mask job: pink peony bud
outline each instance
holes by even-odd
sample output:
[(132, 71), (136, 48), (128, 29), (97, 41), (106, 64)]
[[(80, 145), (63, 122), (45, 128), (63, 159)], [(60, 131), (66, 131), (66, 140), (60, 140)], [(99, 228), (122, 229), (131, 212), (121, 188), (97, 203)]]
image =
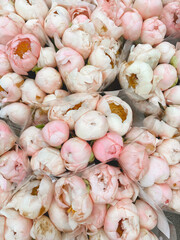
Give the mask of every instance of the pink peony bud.
[(63, 178), (63, 177), (58, 180), (55, 185), (55, 199), (59, 207), (65, 208), (69, 218), (77, 222), (82, 222), (90, 216), (92, 212), (93, 207), (93, 203), (89, 195), (88, 189), (83, 179), (77, 176), (73, 176), (68, 178)]
[(0, 143), (1, 141), (0, 148), (0, 156), (9, 150), (15, 145), (16, 139), (15, 135), (10, 128), (4, 121), (0, 120)]
[(144, 187), (149, 187), (153, 185), (155, 183), (163, 183), (168, 179), (169, 175), (169, 167), (167, 162), (165, 159), (158, 157), (155, 155), (151, 155), (149, 158), (149, 168), (145, 175), (140, 179), (140, 184)]
[(166, 183), (171, 187), (171, 189), (177, 190), (180, 189), (180, 163), (177, 164), (172, 166), (170, 166), (170, 176), (167, 181)]
[[(49, 240), (60, 240), (61, 238), (61, 234), (56, 228), (47, 216), (43, 216), (37, 219), (33, 222), (33, 226), (32, 226), (30, 234), (33, 239), (42, 240), (48, 239)], [(44, 228), (44, 226), (47, 226), (47, 228)]]
[(180, 190), (173, 190), (172, 193), (172, 198), (169, 204), (169, 207), (173, 209), (174, 210), (179, 213), (180, 211)]
[(39, 68), (48, 67), (56, 67), (57, 63), (56, 65), (55, 53), (56, 54), (55, 50), (51, 47), (44, 47), (46, 48), (41, 48), (40, 54), (37, 65), (38, 65)]
[(1, 156), (0, 159), (0, 172), (3, 176), (5, 178), (11, 182), (14, 183), (19, 183), (27, 176), (29, 164), (28, 157), (27, 157), (25, 152), (21, 150), (17, 149), (17, 151), (9, 151)]
[(135, 142), (144, 146), (145, 147), (148, 154), (152, 154), (156, 149), (156, 145), (157, 141), (155, 136), (148, 131), (138, 127), (133, 127), (126, 135), (125, 137), (126, 141), (131, 142)]
[[(25, 240), (29, 240), (31, 239), (30, 235), (30, 231), (33, 223), (32, 220), (26, 218), (22, 216), (16, 211), (12, 209), (2, 209), (0, 213), (0, 221), (1, 229), (0, 236), (2, 236), (1, 240), (2, 239), (6, 239), (8, 238), (12, 239)], [(3, 221), (2, 219), (3, 217)]]
[(118, 188), (118, 186), (117, 173), (115, 168), (106, 164), (102, 165), (98, 166), (100, 167), (95, 167), (91, 169), (84, 171), (83, 175), (88, 181), (90, 185), (90, 194), (92, 199), (94, 203), (98, 203), (103, 204), (112, 203), (115, 199)]
[(48, 211), (49, 207), (50, 207), (53, 196), (54, 188), (52, 181), (47, 177), (43, 177), (42, 179), (38, 180), (32, 180), (26, 183), (19, 191), (15, 193), (10, 201), (7, 205), (7, 208), (11, 208), (15, 209), (23, 216), (30, 219), (34, 219), (41, 216)]
[(31, 110), (30, 106), (24, 104), (20, 102), (14, 102), (16, 103), (12, 103), (4, 107), (0, 110), (0, 117), (3, 118), (8, 119), (14, 123), (22, 127), (29, 123), (30, 123), (31, 119)]
[(42, 133), (42, 131), (34, 126), (32, 126), (24, 130), (20, 136), (20, 137), (19, 141), (21, 146), (26, 152), (28, 156), (31, 156), (42, 148), (45, 147), (47, 147), (47, 145), (43, 138)]
[(93, 206), (93, 210), (89, 218), (87, 219), (85, 224), (89, 231), (90, 230), (92, 232), (97, 232), (97, 230), (102, 227), (103, 227), (106, 214), (107, 210), (107, 206), (104, 204), (94, 204)]
[(180, 2), (176, 1), (178, 2), (172, 1), (174, 2), (169, 3), (165, 6), (164, 7), (161, 16), (161, 21), (166, 25), (167, 31), (167, 35), (169, 35), (179, 33), (180, 29)]
[(2, 101), (2, 103), (14, 102), (18, 101), (21, 97), (22, 93), (20, 88), (24, 81), (23, 77), (15, 73), (6, 73), (0, 80), (0, 98)]
[(123, 147), (123, 141), (122, 137), (118, 134), (114, 132), (109, 132), (103, 137), (95, 141), (93, 145), (93, 152), (96, 158), (97, 159), (102, 162), (105, 162), (110, 159), (115, 158), (119, 158), (121, 152)]
[(30, 34), (19, 34), (9, 42), (8, 42), (6, 46), (7, 48), (7, 53), (12, 69), (17, 73), (23, 75), (27, 75), (27, 72), (31, 70), (36, 64), (38, 60), (40, 53), (41, 46), (38, 40), (34, 35)]
[(140, 223), (140, 227), (144, 228), (148, 230), (151, 230), (156, 227), (158, 219), (158, 217), (156, 213), (151, 206), (144, 201), (142, 200), (137, 200), (135, 203), (135, 205), (137, 209), (139, 217)]
[(84, 32), (86, 31), (79, 29), (81, 28), (75, 25), (71, 25), (73, 26), (67, 29), (66, 29), (63, 35), (62, 40), (63, 45), (66, 47), (72, 48), (82, 55), (84, 59), (87, 59), (91, 52), (92, 48), (92, 41), (91, 36), (88, 32)]
[(44, 128), (42, 130), (42, 135), (44, 139), (50, 146), (57, 147), (64, 143), (64, 142), (68, 140), (69, 136), (69, 128), (66, 122), (65, 122), (61, 120), (55, 120), (57, 121), (52, 121), (46, 124)]
[(89, 18), (85, 15), (83, 14), (79, 14), (81, 15), (77, 15), (72, 21), (72, 24), (80, 24), (85, 23), (88, 19)]
[(132, 143), (124, 147), (123, 151), (121, 153), (120, 157), (118, 161), (120, 165), (124, 171), (127, 175), (129, 177), (134, 181), (135, 180), (140, 180), (147, 172), (149, 168), (149, 162), (148, 155), (146, 151), (145, 147), (137, 143)]
[(60, 152), (59, 150), (51, 147), (45, 147), (47, 148), (43, 148), (35, 153), (32, 157), (31, 160), (31, 166), (33, 171), (37, 171), (38, 173), (40, 172), (55, 175), (53, 176), (57, 176), (61, 174), (66, 171), (65, 170), (64, 163), (61, 157)]
[(159, 50), (161, 54), (160, 58), (159, 63), (166, 63), (168, 64), (175, 53), (176, 49), (175, 51), (175, 46), (172, 44), (168, 42), (165, 41), (161, 43), (156, 46), (156, 50), (157, 49)]
[(69, 10), (69, 14), (70, 14), (72, 20), (73, 20), (78, 16), (83, 16), (81, 15), (88, 17), (86, 18), (90, 18), (91, 12), (90, 8), (87, 6), (82, 6), (84, 5), (80, 6), (74, 6), (72, 5)]
[(166, 103), (169, 104), (173, 104), (180, 105), (180, 86), (178, 85), (176, 86), (175, 86), (169, 89), (164, 92), (164, 96), (166, 100)]
[(173, 127), (180, 128), (180, 106), (178, 105), (171, 105), (165, 109), (165, 114), (164, 118), (163, 118), (166, 123)]
[(170, 203), (172, 196), (172, 191), (168, 184), (164, 183), (165, 184), (155, 184), (152, 186), (144, 189), (144, 190), (155, 203), (161, 207), (164, 205), (166, 205), (166, 206)]
[(1, 16), (0, 19), (0, 44), (2, 44), (4, 45), (15, 37), (17, 36), (15, 35), (21, 34), (21, 31), (24, 24), (25, 23), (23, 19), (18, 15), (14, 13), (10, 13), (9, 15), (5, 16)]
[(163, 8), (162, 1), (160, 0), (135, 0), (134, 5), (133, 3), (133, 8), (135, 8), (141, 15), (143, 19), (151, 18), (152, 17), (159, 16), (161, 13)]
[(54, 34), (57, 34), (61, 38), (65, 30), (69, 27), (70, 23), (70, 16), (68, 12), (65, 8), (60, 6), (55, 6), (57, 7), (52, 8), (49, 12), (45, 19), (44, 24), (44, 28), (46, 32), (49, 37), (54, 37)]
[(158, 86), (162, 91), (166, 90), (172, 86), (177, 80), (177, 72), (176, 70), (172, 65), (168, 64), (159, 64), (154, 70), (154, 76), (158, 76), (160, 80), (158, 84)]
[(141, 15), (133, 8), (132, 8), (125, 10), (125, 11), (121, 18), (123, 30), (124, 30), (123, 37), (128, 40), (133, 41), (134, 41), (140, 38), (143, 21)]
[(76, 171), (84, 169), (92, 159), (91, 159), (93, 156), (92, 150), (89, 144), (85, 141), (79, 138), (75, 137), (70, 139), (63, 144), (61, 151), (61, 155), (64, 161), (65, 165), (66, 168), (71, 171)]
[(110, 240), (129, 239), (135, 240), (138, 236), (140, 231), (139, 219), (136, 207), (132, 202), (130, 199), (124, 199), (116, 203), (116, 205), (110, 207), (108, 211), (107, 212), (104, 225), (104, 230)]
[(31, 19), (27, 21), (24, 25), (22, 29), (22, 34), (33, 34), (39, 41), (42, 47), (43, 46), (45, 45), (47, 41), (47, 37), (44, 29), (40, 20), (38, 19)]
[(35, 79), (26, 79), (22, 86), (21, 86), (22, 98), (21, 96), (22, 102), (23, 102), (27, 104), (32, 105), (36, 104), (41, 103), (43, 102), (44, 98), (46, 95), (36, 84), (34, 80)]
[(74, 50), (70, 48), (65, 47), (61, 49), (56, 53), (56, 60), (59, 71), (64, 79), (66, 78), (67, 74), (71, 72), (72, 71), (77, 68), (79, 72), (79, 70), (85, 65), (83, 57), (77, 52)]
[(158, 19), (158, 17), (152, 17), (147, 19), (143, 22), (141, 36), (142, 43), (147, 43), (153, 45), (158, 44), (163, 41), (164, 38), (166, 34), (166, 26), (163, 22)]
[(132, 123), (132, 117), (133, 119), (132, 112), (132, 111), (129, 105), (118, 97), (109, 95), (104, 95), (99, 101), (97, 105), (97, 110), (104, 114), (106, 117), (107, 115), (107, 119), (109, 126), (109, 130), (113, 131), (121, 135), (122, 136), (126, 134), (130, 128)]
[(51, 67), (45, 67), (38, 71), (38, 73), (36, 75), (35, 81), (37, 85), (38, 85), (41, 90), (47, 93), (52, 93), (56, 90), (62, 87), (62, 82), (61, 77), (58, 71), (55, 69)]
[(88, 141), (93, 140), (95, 140), (102, 137), (107, 133), (109, 126), (108, 127), (108, 122), (106, 118), (101, 112), (95, 111), (89, 111), (85, 113), (76, 121), (75, 126), (75, 132), (77, 136), (83, 139)]
[[(0, 196), (1, 194), (0, 203), (0, 209), (4, 207), (10, 199), (12, 196), (12, 192), (13, 188), (11, 183), (9, 182), (11, 181), (6, 180), (0, 173)], [(1, 231), (0, 233), (0, 238), (1, 236)]]
[(44, 0), (39, 0), (37, 1), (33, 0), (29, 1), (23, 0), (16, 0), (15, 3), (15, 9), (18, 14), (26, 20), (32, 19), (45, 18), (46, 15), (48, 11), (48, 8)]
[(174, 165), (180, 162), (180, 142), (175, 139), (166, 139), (158, 146), (157, 147), (156, 152), (157, 152), (167, 161), (169, 165)]

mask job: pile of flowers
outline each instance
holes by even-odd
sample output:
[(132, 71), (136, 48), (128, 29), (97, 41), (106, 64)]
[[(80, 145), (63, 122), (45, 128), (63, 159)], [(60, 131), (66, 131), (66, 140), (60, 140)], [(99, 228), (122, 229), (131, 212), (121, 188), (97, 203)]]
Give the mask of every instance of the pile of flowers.
[[(35, 240), (121, 240), (155, 240), (159, 238), (151, 231), (162, 222), (163, 210), (170, 210), (180, 214), (180, 41), (180, 0), (14, 0), (0, 0), (0, 169), (0, 239)], [(170, 239), (169, 227), (165, 219), (163, 233)], [(158, 210), (162, 214), (160, 218)]]

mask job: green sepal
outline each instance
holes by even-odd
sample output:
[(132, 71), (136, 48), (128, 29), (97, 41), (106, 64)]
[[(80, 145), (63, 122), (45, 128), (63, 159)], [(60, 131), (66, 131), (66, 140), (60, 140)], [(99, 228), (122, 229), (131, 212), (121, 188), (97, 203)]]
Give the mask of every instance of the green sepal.
[(34, 126), (39, 129), (40, 129), (44, 128), (45, 124), (41, 124)]
[(176, 68), (177, 68), (177, 64), (178, 66), (177, 61), (177, 57), (175, 56), (173, 56), (170, 61), (170, 64)]
[(89, 163), (90, 163), (94, 162), (95, 158), (94, 154), (93, 153), (92, 151), (90, 158), (89, 159)]
[(91, 188), (89, 181), (87, 179), (83, 179), (84, 183), (85, 181), (87, 192), (88, 190), (88, 194), (90, 192)]
[(41, 70), (42, 68), (43, 67), (38, 67), (37, 65), (31, 70), (37, 74), (37, 72)]

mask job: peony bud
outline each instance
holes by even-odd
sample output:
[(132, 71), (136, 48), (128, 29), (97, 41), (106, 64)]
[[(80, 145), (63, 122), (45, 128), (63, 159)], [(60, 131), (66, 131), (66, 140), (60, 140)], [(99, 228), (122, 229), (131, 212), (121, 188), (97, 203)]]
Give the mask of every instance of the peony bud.
[(51, 47), (44, 47), (46, 48), (41, 48), (40, 55), (38, 60), (37, 65), (39, 68), (48, 67), (56, 67), (57, 63), (56, 65), (55, 53), (56, 53), (54, 49)]
[(157, 49), (159, 50), (161, 54), (160, 58), (159, 63), (166, 63), (168, 64), (175, 53), (175, 46), (172, 44), (168, 42), (165, 41), (161, 43), (156, 46), (156, 50)]

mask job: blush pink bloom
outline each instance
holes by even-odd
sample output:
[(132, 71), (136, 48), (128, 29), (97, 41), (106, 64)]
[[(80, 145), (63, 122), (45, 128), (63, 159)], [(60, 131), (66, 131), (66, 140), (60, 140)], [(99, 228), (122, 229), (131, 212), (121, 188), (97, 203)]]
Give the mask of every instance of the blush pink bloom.
[(0, 98), (2, 101), (2, 103), (15, 102), (19, 100), (21, 98), (22, 94), (20, 87), (24, 82), (24, 81), (23, 77), (15, 73), (8, 73), (1, 77), (0, 82)]
[(86, 15), (82, 14), (81, 14), (79, 15), (78, 15), (73, 19), (72, 24), (80, 24), (84, 23), (89, 19)]
[(28, 156), (31, 156), (42, 148), (48, 146), (46, 142), (44, 140), (42, 135), (42, 131), (34, 126), (32, 126), (23, 131), (21, 135), (20, 134), (19, 142), (21, 146), (26, 152)]
[(164, 183), (165, 184), (155, 184), (152, 186), (144, 189), (144, 190), (155, 203), (161, 207), (161, 206), (166, 205), (166, 206), (169, 205), (170, 202), (172, 197), (172, 191), (168, 184)]
[(156, 46), (156, 50), (157, 49), (159, 50), (161, 54), (160, 58), (159, 63), (168, 63), (166, 64), (170, 63), (171, 59), (175, 53), (176, 52), (175, 47), (174, 45), (168, 42), (165, 41), (161, 43)]
[(144, 146), (137, 143), (132, 143), (124, 147), (123, 151), (121, 153), (120, 157), (118, 161), (120, 165), (127, 175), (129, 177), (134, 181), (135, 180), (137, 181), (141, 179), (147, 172), (149, 168), (149, 160), (147, 152), (145, 147)]
[(54, 93), (54, 92), (62, 87), (62, 82), (60, 74), (55, 68), (49, 67), (44, 67), (36, 74), (35, 81), (37, 85), (38, 85), (40, 89), (46, 93), (50, 93), (48, 94)]
[(149, 18), (144, 21), (142, 26), (141, 39), (142, 43), (147, 43), (152, 45), (158, 44), (163, 41), (164, 38), (166, 34), (166, 26), (163, 22), (158, 19), (158, 17), (151, 17), (153, 18)]
[(71, 72), (72, 71), (77, 68), (79, 72), (84, 65), (85, 65), (83, 57), (76, 51), (71, 48), (67, 47), (65, 47), (61, 49), (56, 53), (56, 60), (59, 71), (64, 79), (66, 78), (67, 74)]
[(170, 204), (169, 202), (169, 207), (173, 209), (174, 210), (179, 213), (180, 211), (180, 190), (173, 190), (172, 193), (172, 198)]
[[(11, 181), (6, 180), (0, 173), (0, 197), (1, 195), (0, 202), (0, 209), (4, 207), (5, 206), (12, 196), (12, 192), (13, 188), (11, 183), (9, 182)], [(1, 237), (1, 232), (0, 235)]]
[(37, 219), (33, 222), (33, 225), (31, 229), (30, 234), (33, 239), (40, 240), (46, 240), (44, 239), (53, 240), (61, 240), (61, 234), (56, 228), (54, 225), (47, 216), (43, 216)]
[(107, 133), (109, 126), (108, 127), (108, 122), (106, 118), (101, 112), (97, 111), (93, 110), (95, 111), (89, 111), (85, 113), (76, 121), (75, 126), (75, 133), (78, 137), (83, 139), (87, 141), (94, 140), (98, 139), (102, 137)]
[(22, 75), (26, 75), (28, 74), (27, 72), (31, 70), (36, 64), (38, 60), (40, 53), (41, 46), (38, 40), (34, 35), (30, 34), (20, 34), (15, 36), (11, 41), (7, 43), (6, 48), (7, 46), (7, 53), (12, 69), (17, 73)]
[(112, 203), (114, 200), (115, 199), (118, 188), (118, 183), (116, 169), (113, 167), (106, 164), (102, 165), (101, 165), (90, 170), (85, 171), (84, 174), (84, 178), (85, 178), (89, 181), (90, 187), (90, 191), (91, 199), (92, 197), (94, 203), (101, 203), (103, 204)]
[(27, 156), (25, 152), (22, 150), (17, 149), (16, 151), (9, 151), (1, 156), (0, 159), (0, 172), (3, 176), (5, 178), (11, 182), (14, 183), (19, 183), (25, 178), (28, 173), (29, 169), (29, 161)]
[(178, 2), (173, 1), (175, 2), (169, 3), (165, 6), (164, 7), (161, 16), (161, 21), (166, 25), (167, 31), (167, 35), (169, 35), (179, 33), (180, 29), (180, 2), (176, 1)]
[(146, 149), (148, 153), (148, 154), (152, 154), (156, 149), (157, 140), (155, 136), (148, 131), (142, 128), (137, 127), (133, 127), (126, 135), (125, 138), (128, 143), (131, 142), (135, 142), (144, 146)]
[(56, 64), (55, 54), (56, 54), (55, 50), (51, 47), (43, 47), (45, 48), (41, 48), (40, 55), (38, 59), (37, 65), (39, 68), (48, 67), (56, 67), (57, 63)]
[(68, 217), (77, 222), (82, 222), (90, 216), (92, 212), (93, 208), (93, 203), (90, 197), (88, 188), (82, 178), (81, 178), (77, 176), (71, 176), (73, 177), (63, 178), (63, 177), (58, 180), (55, 185), (55, 199), (59, 207), (65, 208), (68, 214)]
[(2, 238), (0, 239), (12, 239), (25, 240), (29, 240), (31, 239), (30, 235), (30, 231), (33, 224), (32, 220), (26, 218), (22, 216), (16, 211), (12, 209), (4, 209), (0, 211), (0, 216), (1, 220), (0, 221), (0, 230), (1, 228), (0, 237), (2, 233)]
[(68, 140), (69, 136), (69, 127), (67, 123), (61, 120), (55, 120), (57, 121), (52, 121), (46, 124), (44, 128), (42, 130), (42, 135), (46, 143), (47, 143), (51, 146), (56, 147), (60, 146), (61, 144)]
[(164, 92), (164, 96), (167, 104), (170, 105), (172, 104), (173, 106), (173, 104), (180, 105), (180, 85), (176, 85), (178, 86), (175, 86), (169, 89)]
[(156, 152), (160, 154), (160, 156), (161, 156), (166, 160), (169, 165), (174, 165), (180, 162), (180, 142), (178, 140), (171, 138), (173, 139), (166, 139), (162, 141), (162, 143), (157, 146)]
[(68, 9), (70, 10), (68, 10), (71, 17), (72, 21), (78, 16), (83, 16), (81, 15), (88, 17), (86, 18), (90, 18), (91, 12), (90, 8), (87, 6), (82, 6), (84, 5), (80, 6), (73, 6), (73, 5)]
[(139, 217), (140, 223), (140, 227), (144, 228), (148, 230), (151, 230), (156, 227), (158, 219), (158, 217), (156, 213), (152, 207), (144, 201), (142, 200), (137, 200), (135, 203), (135, 205), (137, 209)]
[(140, 184), (144, 187), (148, 187), (152, 186), (155, 183), (163, 183), (168, 179), (169, 175), (169, 167), (167, 162), (164, 158), (158, 157), (155, 155), (151, 155), (149, 158), (149, 168), (145, 175), (143, 177), (140, 181)]
[(133, 202), (135, 201), (139, 194), (139, 189), (137, 185), (129, 178), (128, 177), (126, 174), (119, 171), (118, 178), (118, 190), (116, 196), (116, 200), (120, 200), (128, 198), (130, 199), (131, 198)]
[(4, 121), (0, 120), (0, 143), (1, 141), (0, 148), (0, 156), (9, 150), (14, 146), (17, 139), (15, 135), (10, 128)]
[(12, 69), (10, 63), (8, 59), (8, 57), (6, 53), (4, 45), (1, 45), (0, 48), (0, 77), (1, 77), (6, 74), (12, 71)]
[(154, 70), (154, 76), (160, 77), (159, 78), (160, 80), (157, 86), (163, 91), (166, 90), (172, 86), (177, 80), (177, 72), (176, 70), (172, 65), (168, 64), (159, 64)]
[(122, 239), (123, 240), (127, 239), (136, 240), (139, 234), (140, 230), (139, 219), (136, 207), (132, 202), (130, 199), (124, 199), (116, 203), (116, 205), (110, 207), (106, 214), (104, 226), (104, 230), (110, 240), (118, 240)]
[(0, 44), (6, 45), (7, 43), (8, 42), (13, 39), (16, 35), (21, 34), (22, 28), (25, 22), (24, 21), (20, 16), (14, 13), (10, 13), (9, 15), (5, 16), (1, 16), (0, 19)]
[[(53, 199), (48, 212), (49, 217), (52, 222), (59, 231), (64, 232), (69, 232), (73, 231), (78, 228), (78, 223), (69, 218), (69, 216), (68, 212), (66, 208), (59, 207), (56, 201)], [(61, 221), (58, 220), (61, 219)]]
[(14, 123), (22, 127), (26, 125), (28, 123), (30, 123), (31, 119), (31, 110), (30, 106), (27, 105), (20, 102), (14, 102), (16, 103), (12, 103), (8, 105), (7, 105), (0, 110), (0, 117), (7, 119), (8, 119)]
[(133, 8), (132, 8), (125, 10), (125, 11), (121, 18), (123, 30), (124, 30), (123, 37), (128, 40), (133, 41), (134, 41), (140, 38), (143, 21), (141, 15)]
[(133, 8), (135, 8), (141, 15), (143, 19), (151, 18), (152, 17), (159, 16), (161, 13), (163, 8), (162, 1), (160, 0), (135, 0), (134, 5), (133, 3)]
[(61, 151), (61, 155), (64, 161), (65, 165), (66, 168), (71, 171), (76, 171), (84, 169), (92, 159), (90, 158), (93, 158), (93, 155), (91, 147), (87, 142), (79, 138), (75, 137), (73, 138), (71, 138), (63, 144)]
[(93, 210), (89, 218), (86, 219), (86, 223), (85, 224), (89, 231), (93, 232), (97, 232), (97, 230), (101, 228), (102, 227), (103, 227), (106, 214), (107, 210), (107, 206), (104, 204), (94, 204), (93, 206)]
[(123, 141), (122, 137), (118, 134), (114, 132), (109, 132), (103, 137), (95, 141), (93, 145), (93, 152), (96, 158), (97, 159), (102, 162), (105, 162), (110, 159), (115, 158), (119, 158), (121, 152), (123, 147)]
[(170, 166), (170, 175), (167, 181), (166, 182), (171, 188), (172, 189), (176, 190), (180, 189), (180, 163), (172, 166)]
[(59, 6), (55, 6), (49, 11), (47, 16), (46, 17), (44, 21), (44, 28), (48, 36), (52, 38), (56, 34), (60, 37), (62, 37), (65, 30), (69, 27), (70, 23), (70, 16), (67, 10), (63, 7)]
[(51, 179), (46, 176), (41, 179), (37, 180), (35, 179), (28, 182), (19, 191), (14, 194), (12, 198), (9, 202), (7, 206), (7, 208), (11, 208), (16, 210), (23, 216), (30, 219), (36, 219), (36, 218), (41, 216), (48, 211), (49, 207), (50, 207), (53, 196), (54, 188), (54, 186), (51, 180)]
[(31, 160), (31, 167), (34, 172), (40, 173), (44, 174), (43, 173), (51, 174), (55, 176), (57, 176), (65, 172), (65, 168), (63, 160), (61, 157), (60, 152), (59, 150), (51, 147), (45, 147), (47, 148), (43, 148), (35, 153), (32, 157)]

